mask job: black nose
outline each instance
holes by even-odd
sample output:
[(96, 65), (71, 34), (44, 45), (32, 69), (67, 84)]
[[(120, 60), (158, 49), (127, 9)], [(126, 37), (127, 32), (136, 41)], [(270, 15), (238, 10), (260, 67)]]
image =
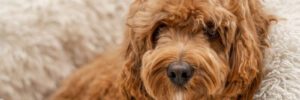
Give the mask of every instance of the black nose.
[(171, 63), (168, 67), (167, 72), (167, 74), (169, 78), (172, 82), (173, 83), (176, 85), (182, 86), (183, 85), (192, 77), (193, 73), (193, 68), (188, 64), (185, 62), (173, 62), (175, 63)]

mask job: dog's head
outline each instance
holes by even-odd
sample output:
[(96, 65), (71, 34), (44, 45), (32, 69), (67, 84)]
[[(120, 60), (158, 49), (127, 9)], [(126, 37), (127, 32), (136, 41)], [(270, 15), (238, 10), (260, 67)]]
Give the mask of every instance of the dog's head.
[[(131, 6), (127, 21), (127, 25), (125, 43), (125, 52), (127, 61), (123, 73), (123, 81), (122, 86), (124, 93), (128, 98), (143, 99), (147, 98), (152, 99), (166, 100), (175, 99), (184, 99), (189, 100), (197, 98), (211, 98), (215, 96), (224, 94), (224, 88), (240, 81), (243, 85), (250, 85), (259, 73), (262, 59), (262, 49), (267, 45), (265, 40), (270, 22), (270, 17), (262, 11), (260, 3), (256, 0), (135, 0)], [(232, 94), (240, 94), (245, 89), (236, 90)], [(233, 92), (229, 90), (226, 92)]]

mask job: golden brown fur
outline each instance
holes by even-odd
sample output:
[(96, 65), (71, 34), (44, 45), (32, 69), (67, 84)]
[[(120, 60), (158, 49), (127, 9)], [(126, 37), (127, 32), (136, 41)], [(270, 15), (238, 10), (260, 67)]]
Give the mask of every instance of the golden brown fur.
[[(263, 51), (268, 45), (267, 38), (269, 28), (271, 21), (275, 20), (273, 16), (269, 15), (263, 10), (259, 0), (135, 0), (131, 6), (127, 21), (123, 51), (121, 57), (109, 52), (109, 56), (100, 58), (93, 63), (75, 72), (53, 96), (52, 99), (59, 100), (89, 100), (104, 99), (109, 100), (113, 99), (142, 100), (171, 100), (228, 99), (237, 99), (248, 100), (252, 98), (260, 83), (262, 76), (262, 69)], [(171, 83), (166, 74), (167, 67), (171, 62), (183, 61), (188, 63), (193, 66), (194, 74), (192, 78), (182, 87), (177, 87)]]

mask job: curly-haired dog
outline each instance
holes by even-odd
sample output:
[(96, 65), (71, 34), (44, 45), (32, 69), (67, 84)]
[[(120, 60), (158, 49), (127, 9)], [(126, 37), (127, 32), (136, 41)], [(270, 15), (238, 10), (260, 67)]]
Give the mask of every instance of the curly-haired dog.
[(100, 58), (92, 64), (81, 69), (69, 78), (58, 92), (53, 95), (53, 99), (57, 100), (68, 99), (76, 100), (115, 99), (142, 100), (182, 100), (215, 99), (240, 99), (244, 100), (252, 99), (255, 92), (258, 88), (262, 77), (262, 69), (263, 51), (268, 45), (267, 41), (268, 31), (271, 21), (275, 20), (274, 16), (269, 15), (263, 10), (259, 0), (135, 0), (131, 6), (128, 18), (124, 43), (124, 52), (122, 57), (115, 53), (108, 53), (109, 56)]

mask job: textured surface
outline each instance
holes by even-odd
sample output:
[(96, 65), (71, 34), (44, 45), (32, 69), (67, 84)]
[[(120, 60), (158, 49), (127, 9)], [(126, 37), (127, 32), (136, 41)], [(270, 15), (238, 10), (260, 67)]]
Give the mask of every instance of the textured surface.
[(267, 49), (266, 54), (265, 64), (266, 75), (264, 79), (260, 90), (256, 97), (257, 100), (298, 100), (300, 97), (300, 11), (300, 0), (265, 0), (264, 4), (265, 4), (267, 9), (271, 12), (275, 14), (280, 18), (278, 23), (273, 28), (270, 35), (271, 48)]
[(60, 80), (67, 75), (75, 68), (85, 63), (106, 49), (110, 45), (120, 42), (120, 38), (121, 38), (124, 14), (128, 4), (122, 0), (0, 0), (0, 98), (5, 98), (5, 100), (43, 100), (51, 91), (57, 87), (59, 80)]
[[(57, 87), (59, 81), (71, 72), (75, 68), (85, 63), (108, 48), (109, 46), (120, 42), (122, 31), (123, 19), (130, 0), (0, 0), (0, 98), (5, 98), (5, 100), (43, 100), (51, 91)], [(300, 96), (300, 27), (300, 0), (264, 0), (267, 9), (281, 18), (278, 23), (273, 28), (270, 37), (272, 47), (267, 49), (265, 62), (266, 66), (266, 76), (259, 91), (256, 96), (256, 100), (297, 100)]]

